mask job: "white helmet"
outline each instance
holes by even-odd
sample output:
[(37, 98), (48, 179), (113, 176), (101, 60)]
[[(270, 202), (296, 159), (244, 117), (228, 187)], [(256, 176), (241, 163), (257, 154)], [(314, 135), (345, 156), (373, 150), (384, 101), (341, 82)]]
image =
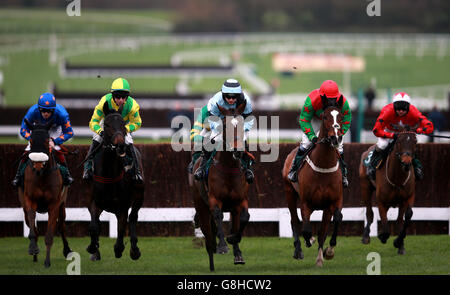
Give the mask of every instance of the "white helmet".
[(404, 101), (410, 104), (411, 103), (411, 99), (409, 95), (407, 93), (403, 92), (399, 92), (394, 95), (393, 101), (394, 103), (398, 101)]

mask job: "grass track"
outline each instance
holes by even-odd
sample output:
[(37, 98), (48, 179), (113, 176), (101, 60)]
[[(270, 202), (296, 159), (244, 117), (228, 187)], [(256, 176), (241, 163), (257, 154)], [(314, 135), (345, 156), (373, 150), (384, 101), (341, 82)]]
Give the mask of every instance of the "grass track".
[[(320, 269), (315, 266), (315, 260), (317, 253), (317, 245), (307, 249), (303, 244), (305, 259), (300, 261), (293, 259), (293, 239), (270, 237), (244, 237), (240, 245), (246, 264), (234, 266), (232, 252), (225, 255), (215, 255), (216, 274), (227, 275), (365, 275), (367, 266), (371, 261), (366, 260), (367, 254), (374, 251), (381, 255), (381, 275), (423, 275), (450, 274), (450, 235), (427, 235), (425, 236), (407, 236), (405, 243), (407, 253), (403, 256), (397, 255), (392, 238), (384, 246), (374, 237), (370, 245), (362, 245), (359, 237), (339, 237), (334, 260), (324, 262), (324, 267)], [(138, 261), (132, 261), (129, 257), (129, 238), (123, 256), (120, 260), (114, 257), (113, 246), (116, 240), (104, 237), (100, 239), (101, 261), (93, 262), (89, 260), (89, 255), (85, 250), (90, 238), (84, 238), (69, 238), (69, 243), (73, 251), (81, 253), (81, 274), (130, 275), (190, 275), (209, 274), (207, 253), (204, 248), (194, 248), (190, 237), (150, 238), (139, 238), (139, 244), (142, 254)], [(41, 251), (37, 263), (33, 263), (31, 256), (27, 255), (28, 239), (22, 238), (0, 238), (0, 274), (65, 274), (68, 263), (62, 255), (62, 241), (56, 236), (52, 252), (52, 265), (50, 269), (44, 269), (45, 248), (43, 236), (38, 243)]]

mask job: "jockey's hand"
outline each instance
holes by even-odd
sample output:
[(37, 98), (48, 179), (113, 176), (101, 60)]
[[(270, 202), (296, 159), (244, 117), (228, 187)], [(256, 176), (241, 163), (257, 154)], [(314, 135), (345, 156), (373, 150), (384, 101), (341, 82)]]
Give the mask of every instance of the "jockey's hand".
[(316, 144), (318, 140), (318, 139), (319, 138), (316, 137), (312, 138), (311, 142), (314, 144)]
[(423, 133), (423, 129), (421, 128), (417, 128), (416, 131), (417, 134), (419, 134)]
[(55, 144), (53, 138), (50, 138), (49, 143), (49, 147), (50, 149), (54, 149), (55, 148)]
[(393, 133), (393, 137), (394, 141), (397, 140), (398, 136), (398, 134), (397, 133)]

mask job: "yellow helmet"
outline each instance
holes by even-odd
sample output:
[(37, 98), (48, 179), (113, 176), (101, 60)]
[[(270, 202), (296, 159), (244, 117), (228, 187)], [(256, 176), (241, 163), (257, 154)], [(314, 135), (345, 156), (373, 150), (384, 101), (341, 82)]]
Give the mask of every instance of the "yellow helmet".
[(114, 80), (111, 87), (111, 92), (118, 91), (123, 91), (130, 92), (130, 86), (127, 80), (123, 78), (118, 78)]

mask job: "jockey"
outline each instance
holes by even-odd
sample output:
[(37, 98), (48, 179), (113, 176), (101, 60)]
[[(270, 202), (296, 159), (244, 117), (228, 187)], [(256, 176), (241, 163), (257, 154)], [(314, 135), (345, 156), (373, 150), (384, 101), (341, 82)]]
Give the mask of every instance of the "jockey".
[[(55, 97), (50, 93), (44, 93), (38, 98), (38, 103), (30, 107), (22, 121), (20, 133), (28, 142), (31, 137), (30, 131), (24, 120), (26, 119), (31, 123), (47, 124), (48, 122), (53, 121), (53, 124), (49, 131), (50, 138), (49, 145), (50, 149), (55, 152), (56, 159), (61, 167), (61, 172), (63, 179), (63, 184), (68, 185), (72, 184), (74, 180), (70, 175), (64, 155), (61, 151), (61, 144), (73, 137), (73, 130), (70, 123), (69, 115), (65, 108), (61, 105), (56, 103)], [(29, 142), (24, 153), (15, 177), (12, 183), (15, 186), (21, 185), (27, 160), (26, 156), (29, 152), (31, 147)]]
[(201, 150), (197, 150), (196, 151), (195, 146), (199, 144), (202, 144), (204, 136), (201, 133), (203, 129), (210, 131), (210, 129), (209, 125), (207, 121), (205, 122), (206, 118), (211, 115), (208, 111), (207, 106), (206, 104), (205, 106), (203, 106), (199, 115), (198, 115), (193, 127), (191, 130), (190, 135), (190, 139), (194, 144), (194, 150), (192, 154), (192, 159), (188, 166), (188, 171), (191, 175), (193, 172), (193, 168), (197, 159), (201, 156), (202, 152)]
[(129, 170), (133, 172), (133, 180), (137, 183), (143, 183), (143, 179), (137, 159), (136, 153), (133, 146), (133, 140), (131, 133), (136, 131), (140, 128), (142, 123), (139, 111), (139, 105), (130, 95), (130, 86), (127, 80), (123, 78), (117, 78), (112, 84), (110, 93), (104, 95), (96, 107), (89, 123), (89, 127), (94, 133), (93, 140), (88, 153), (88, 158), (84, 166), (83, 179), (88, 180), (92, 179), (93, 169), (92, 170), (93, 161), (97, 148), (103, 142), (103, 121), (104, 115), (102, 110), (105, 103), (107, 103), (110, 109), (119, 110), (120, 107), (123, 107), (122, 113), (122, 117), (126, 123), (125, 127), (127, 131), (125, 141), (127, 148), (127, 154), (132, 158), (134, 169)]
[[(411, 99), (409, 95), (403, 92), (399, 92), (394, 95), (393, 102), (383, 107), (380, 114), (377, 119), (373, 129), (373, 134), (379, 138), (369, 160), (366, 162), (368, 167), (368, 174), (371, 179), (375, 179), (376, 166), (379, 161), (386, 156), (387, 147), (397, 138), (397, 134), (395, 133), (396, 126), (408, 126), (416, 128), (415, 132), (418, 133), (428, 134), (432, 133), (434, 128), (432, 123), (413, 105), (411, 103)], [(416, 177), (419, 180), (423, 179), (422, 165), (418, 159), (414, 158), (412, 162), (413, 164)]]
[[(320, 119), (323, 112), (322, 97), (324, 97), (330, 100), (336, 100), (343, 96), (343, 106), (341, 111), (343, 115), (343, 123), (340, 130), (342, 136), (346, 133), (350, 126), (351, 122), (351, 112), (347, 99), (339, 92), (338, 85), (333, 80), (327, 80), (322, 83), (320, 88), (312, 91), (307, 97), (299, 119), (299, 123), (303, 132), (301, 142), (288, 175), (289, 180), (293, 182), (297, 182), (298, 176), (298, 170), (303, 159), (312, 146), (317, 142), (317, 137), (311, 124), (311, 120), (315, 116)], [(338, 150), (340, 155), (339, 159), (342, 173), (342, 182), (344, 187), (348, 187), (347, 172), (347, 166), (344, 161), (343, 140), (340, 140)]]
[[(248, 134), (253, 126), (254, 120), (245, 120), (249, 116), (252, 114), (252, 104), (249, 96), (243, 92), (240, 83), (234, 79), (227, 79), (222, 86), (221, 91), (217, 92), (209, 101), (207, 105), (207, 109), (210, 115), (224, 118), (217, 106), (218, 105), (227, 109), (236, 108), (246, 100), (246, 105), (242, 115), (244, 119), (244, 135), (245, 149), (248, 150)], [(206, 166), (208, 161), (212, 154), (212, 151), (207, 151), (202, 145), (202, 154), (203, 156), (201, 164), (194, 174), (195, 179), (200, 180), (204, 179), (206, 175)], [(251, 167), (252, 162), (250, 157), (244, 152), (243, 160), (244, 162), (245, 176), (247, 183), (252, 183), (254, 179), (254, 174)], [(211, 130), (211, 135), (215, 134), (219, 134), (218, 128), (219, 124), (212, 120), (208, 120)]]

